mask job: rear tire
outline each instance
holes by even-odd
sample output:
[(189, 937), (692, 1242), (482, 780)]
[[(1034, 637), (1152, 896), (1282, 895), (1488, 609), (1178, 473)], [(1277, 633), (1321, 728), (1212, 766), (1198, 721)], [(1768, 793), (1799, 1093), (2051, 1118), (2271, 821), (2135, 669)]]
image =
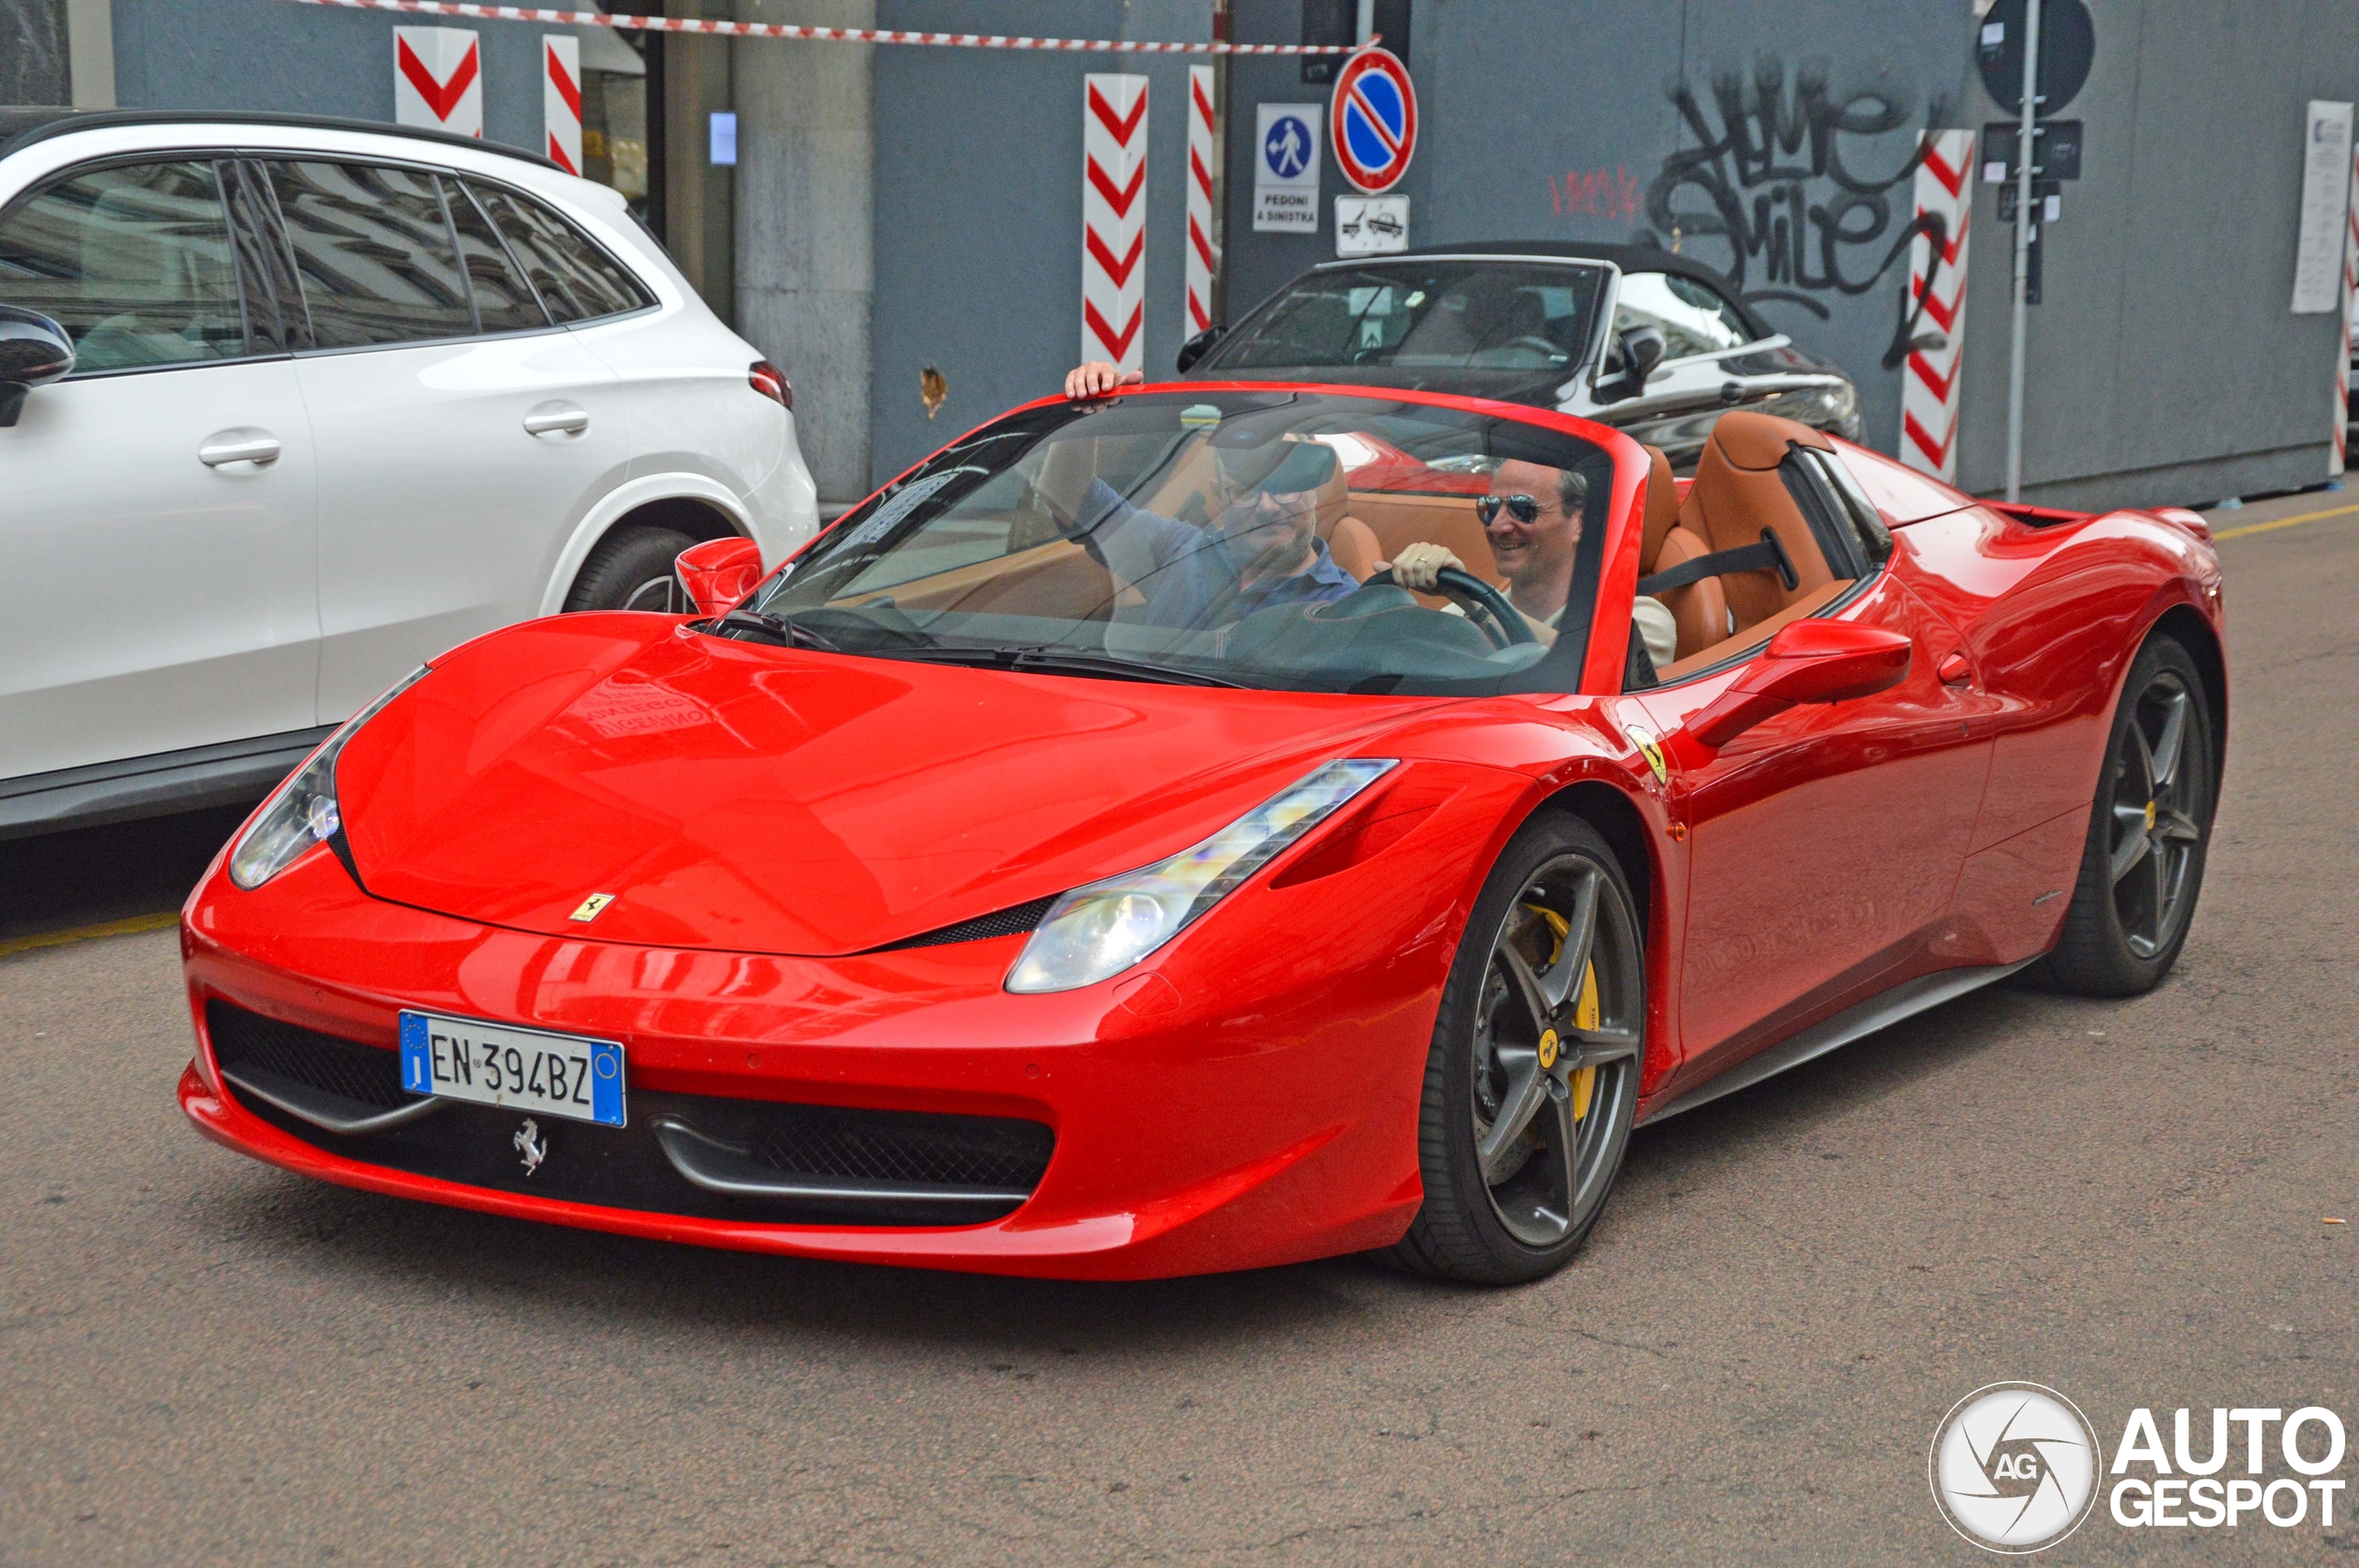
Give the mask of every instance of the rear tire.
[(1547, 813), (1524, 825), (1504, 851), (1475, 906), (1445, 989), (1429, 1050), (1419, 1122), (1418, 1152), (1425, 1202), (1391, 1259), (1412, 1271), (1468, 1282), (1507, 1284), (1540, 1279), (1560, 1268), (1579, 1249), (1602, 1211), (1624, 1160), (1637, 1105), (1646, 1015), (1644, 932), (1617, 858), (1592, 825), (1576, 818)]
[(2215, 730), (2208, 693), (2195, 661), (2177, 639), (2158, 634), (2142, 648), (2124, 685), (2112, 727), (2077, 879), (2058, 944), (2033, 971), (2036, 978), (2057, 989), (2090, 996), (2126, 997), (2148, 992), (2168, 974), (2186, 939), (2200, 891), (2216, 804)]
[(636, 610), (684, 614), (689, 608), (675, 577), (674, 565), (679, 554), (697, 543), (687, 534), (667, 528), (633, 526), (613, 530), (593, 546), (576, 579), (564, 605), (565, 611)]

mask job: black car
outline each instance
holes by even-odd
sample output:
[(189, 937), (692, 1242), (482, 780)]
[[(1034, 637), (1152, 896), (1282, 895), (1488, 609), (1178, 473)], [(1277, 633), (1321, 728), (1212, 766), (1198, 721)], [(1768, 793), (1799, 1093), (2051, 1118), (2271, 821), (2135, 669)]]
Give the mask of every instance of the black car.
[(1522, 241), (1470, 243), (1317, 265), (1262, 302), (1233, 328), (1203, 333), (1182, 348), (1178, 368), (1190, 380), (1305, 380), (1419, 388), (1545, 406), (1612, 425), (1665, 451), (1681, 472), (1692, 467), (1719, 415), (1735, 408), (1782, 415), (1857, 441), (1860, 434), (1856, 388), (1842, 369), (1809, 354), (1761, 322), (1714, 271), (1680, 255), (1652, 248)]

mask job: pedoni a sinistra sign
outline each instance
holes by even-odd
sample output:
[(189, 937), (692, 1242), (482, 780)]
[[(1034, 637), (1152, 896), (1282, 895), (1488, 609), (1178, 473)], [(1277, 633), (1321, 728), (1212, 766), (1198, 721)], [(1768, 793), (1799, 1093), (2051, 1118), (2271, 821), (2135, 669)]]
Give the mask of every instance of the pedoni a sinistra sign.
[(2003, 1383), (1975, 1389), (1939, 1422), (1928, 1458), (1928, 1478), (1941, 1515), (1959, 1535), (1989, 1551), (2011, 1555), (2044, 1551), (2096, 1517), (2102, 1529), (2188, 1531), (2185, 1540), (2210, 1530), (2305, 1532), (2333, 1530), (2349, 1505), (2347, 1428), (2339, 1413), (2324, 1405), (2256, 1404), (2222, 1407), (2135, 1407), (2126, 1416), (2109, 1464), (2096, 1428), (2066, 1396), (2036, 1383)]

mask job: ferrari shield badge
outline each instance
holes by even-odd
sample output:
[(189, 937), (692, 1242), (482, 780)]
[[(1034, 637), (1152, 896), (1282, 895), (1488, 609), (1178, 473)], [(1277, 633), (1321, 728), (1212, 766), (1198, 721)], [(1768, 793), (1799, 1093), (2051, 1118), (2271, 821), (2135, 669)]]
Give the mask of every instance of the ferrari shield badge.
[(583, 899), (569, 917), (571, 921), (587, 923), (593, 920), (614, 901), (616, 895), (608, 893), (593, 893)]
[(1659, 783), (1667, 784), (1669, 769), (1665, 756), (1656, 735), (1645, 726), (1626, 722), (1624, 726), (1625, 732), (1643, 756)]

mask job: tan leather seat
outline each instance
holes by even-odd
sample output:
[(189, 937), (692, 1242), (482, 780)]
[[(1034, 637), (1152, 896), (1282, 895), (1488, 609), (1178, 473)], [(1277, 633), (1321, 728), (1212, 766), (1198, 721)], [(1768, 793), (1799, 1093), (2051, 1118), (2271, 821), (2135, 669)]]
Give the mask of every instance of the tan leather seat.
[[(1723, 596), (1719, 631), (1699, 645), (1691, 644), (1689, 619), (1681, 615), (1677, 659), (1659, 675), (1669, 681), (1762, 645), (1786, 624), (1819, 613), (1842, 595), (1851, 580), (1835, 577), (1812, 530), (1777, 471), (1793, 444), (1832, 451), (1824, 435), (1793, 420), (1736, 411), (1717, 421), (1667, 542), (1686, 535), (1711, 553), (1759, 544), (1764, 528), (1772, 531), (1796, 571), (1797, 584), (1790, 590), (1774, 568), (1725, 573), (1690, 586), (1717, 588)], [(1666, 543), (1653, 570), (1673, 566), (1675, 546)], [(1680, 560), (1699, 553), (1689, 548)]]
[(1358, 519), (1347, 516), (1342, 519), (1327, 538), (1331, 555), (1340, 568), (1363, 583), (1376, 570), (1378, 563), (1385, 558), (1375, 532)]
[(1316, 509), (1315, 528), (1338, 566), (1356, 579), (1364, 581), (1385, 557), (1376, 532), (1364, 522), (1348, 514), (1351, 497), (1340, 465), (1320, 488)]
[(1700, 457), (1695, 478), (1678, 515), (1678, 527), (1698, 537), (1710, 552), (1731, 550), (1760, 543), (1764, 528), (1772, 531), (1796, 571), (1798, 581), (1790, 589), (1774, 568), (1721, 574), (1718, 580), (1733, 618), (1733, 633), (1741, 633), (1813, 594), (1836, 579), (1810, 526), (1778, 472), (1791, 444), (1832, 451), (1824, 435), (1795, 421), (1749, 412), (1731, 412), (1718, 420)]
[[(1651, 446), (1644, 448), (1649, 457), (1646, 520), (1641, 544), (1639, 567), (1641, 578), (1709, 553), (1709, 547), (1696, 533), (1679, 525), (1681, 500), (1666, 453)], [(1727, 603), (1718, 579), (1708, 578), (1654, 595), (1672, 612), (1677, 629), (1676, 658), (1682, 659), (1728, 637), (1730, 630)]]

